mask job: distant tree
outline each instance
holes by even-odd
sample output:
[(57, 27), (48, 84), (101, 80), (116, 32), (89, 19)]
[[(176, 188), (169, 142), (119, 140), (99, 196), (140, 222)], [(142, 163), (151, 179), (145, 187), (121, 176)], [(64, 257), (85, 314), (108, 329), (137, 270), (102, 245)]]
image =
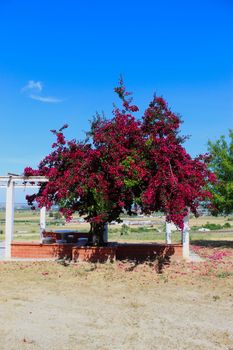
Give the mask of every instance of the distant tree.
[(209, 165), (210, 169), (215, 172), (217, 178), (217, 182), (209, 187), (213, 195), (212, 200), (213, 204), (212, 209), (212, 213), (216, 215), (219, 214), (228, 214), (233, 212), (233, 130), (229, 130), (229, 143), (223, 135), (215, 142), (208, 141), (208, 150), (210, 154), (211, 158)]
[(180, 227), (183, 228), (183, 219), (187, 214), (189, 208), (196, 215), (199, 202), (209, 197), (210, 193), (205, 189), (207, 182), (212, 181), (213, 176), (206, 166), (207, 156), (202, 156), (192, 159), (182, 145), (184, 138), (179, 136), (180, 118), (171, 111), (163, 98), (155, 96), (141, 118), (136, 119), (134, 113), (138, 111), (138, 107), (133, 103), (121, 80), (119, 85), (115, 90), (122, 102), (122, 108), (114, 108), (112, 118), (106, 119), (98, 115), (92, 123), (86, 141), (66, 140), (63, 131), (67, 125), (58, 130), (52, 130), (57, 140), (52, 146), (53, 150), (40, 164), (38, 169), (34, 170), (29, 167), (25, 168), (24, 175), (43, 175), (48, 177), (49, 182), (41, 184), (38, 194), (27, 197), (28, 203), (32, 205), (35, 200), (40, 207), (45, 206), (49, 208), (54, 204), (58, 205), (62, 214), (69, 220), (75, 211), (91, 223), (89, 244), (104, 245), (103, 236), (105, 223), (118, 220), (121, 213), (126, 212), (131, 215), (134, 202), (139, 205), (143, 213), (151, 213), (155, 211), (161, 211), (165, 213), (167, 220), (172, 221)]

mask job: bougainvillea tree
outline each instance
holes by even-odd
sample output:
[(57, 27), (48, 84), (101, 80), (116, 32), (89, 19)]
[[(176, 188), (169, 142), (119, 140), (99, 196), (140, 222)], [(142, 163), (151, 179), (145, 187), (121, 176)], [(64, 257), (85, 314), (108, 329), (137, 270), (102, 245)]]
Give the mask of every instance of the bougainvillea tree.
[(36, 175), (48, 176), (49, 182), (42, 184), (37, 194), (27, 197), (28, 202), (31, 206), (36, 201), (40, 207), (44, 206), (48, 209), (54, 204), (58, 205), (62, 214), (69, 220), (75, 212), (85, 216), (86, 220), (91, 224), (89, 244), (103, 245), (104, 224), (118, 219), (121, 213), (125, 211), (131, 215), (132, 205), (137, 203), (145, 214), (157, 211), (163, 211), (168, 221), (172, 221), (182, 229), (183, 219), (187, 214), (188, 208), (196, 215), (199, 203), (211, 194), (205, 190), (207, 181), (214, 181), (214, 176), (208, 169), (206, 165), (207, 159), (206, 155), (192, 159), (182, 146), (184, 139), (179, 136), (180, 118), (171, 111), (163, 98), (155, 96), (141, 118), (134, 117), (139, 108), (133, 103), (121, 80), (119, 85), (115, 90), (122, 102), (122, 108), (114, 108), (112, 118), (106, 119), (98, 115), (92, 123), (86, 141), (66, 140), (64, 134), (65, 124), (61, 129), (52, 131), (56, 137), (56, 141), (52, 146), (53, 150), (39, 165), (38, 169), (34, 170), (27, 166), (24, 172), (25, 176)]

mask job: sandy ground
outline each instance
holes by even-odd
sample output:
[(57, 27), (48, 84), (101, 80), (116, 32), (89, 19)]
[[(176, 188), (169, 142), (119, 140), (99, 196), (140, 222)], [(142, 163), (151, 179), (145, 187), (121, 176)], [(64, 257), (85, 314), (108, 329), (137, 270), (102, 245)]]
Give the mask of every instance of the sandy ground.
[[(157, 349), (172, 350), (193, 349), (198, 350), (233, 349), (233, 268), (231, 251), (226, 255), (215, 250), (207, 262), (198, 264), (179, 262), (174, 262), (159, 275), (156, 271), (156, 265), (152, 264), (135, 265), (119, 262), (104, 265), (82, 264), (63, 266), (57, 263), (39, 262), (0, 262), (0, 350), (34, 349), (55, 350), (77, 349), (122, 350)], [(209, 252), (205, 250), (203, 255), (208, 256)]]

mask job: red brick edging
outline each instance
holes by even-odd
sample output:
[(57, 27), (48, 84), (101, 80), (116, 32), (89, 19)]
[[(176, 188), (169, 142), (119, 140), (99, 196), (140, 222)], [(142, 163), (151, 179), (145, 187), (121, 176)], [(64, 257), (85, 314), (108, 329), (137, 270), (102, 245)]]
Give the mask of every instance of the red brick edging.
[(36, 242), (12, 242), (11, 245), (11, 256), (14, 258), (56, 258), (63, 257), (72, 258), (72, 248), (75, 244), (59, 244), (55, 243), (53, 244), (44, 244)]
[(159, 255), (163, 257), (167, 256), (182, 257), (182, 244), (177, 244), (170, 245), (162, 244), (156, 244), (150, 243), (146, 244), (129, 244), (131, 243), (111, 245), (104, 247), (78, 247), (72, 243), (59, 244), (55, 243), (51, 244), (44, 244), (36, 242), (12, 242), (11, 247), (11, 256), (15, 258), (68, 258), (77, 261), (103, 262), (108, 261), (130, 259), (128, 260), (137, 259), (152, 259)]

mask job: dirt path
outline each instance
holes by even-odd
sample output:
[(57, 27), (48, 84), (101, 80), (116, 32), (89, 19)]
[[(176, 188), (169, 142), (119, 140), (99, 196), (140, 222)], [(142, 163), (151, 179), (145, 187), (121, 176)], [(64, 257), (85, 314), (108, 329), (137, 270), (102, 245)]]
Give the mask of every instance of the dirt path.
[(56, 264), (46, 263), (0, 263), (0, 326), (1, 350), (33, 349), (54, 350), (76, 349), (81, 350), (97, 349), (102, 350), (110, 350), (179, 349), (198, 350), (233, 349), (233, 278), (216, 280), (204, 278), (190, 278), (180, 275), (176, 280), (169, 278), (168, 274), (160, 275), (156, 274), (153, 269), (143, 266), (131, 271), (120, 264), (106, 265), (81, 265), (64, 267)]

